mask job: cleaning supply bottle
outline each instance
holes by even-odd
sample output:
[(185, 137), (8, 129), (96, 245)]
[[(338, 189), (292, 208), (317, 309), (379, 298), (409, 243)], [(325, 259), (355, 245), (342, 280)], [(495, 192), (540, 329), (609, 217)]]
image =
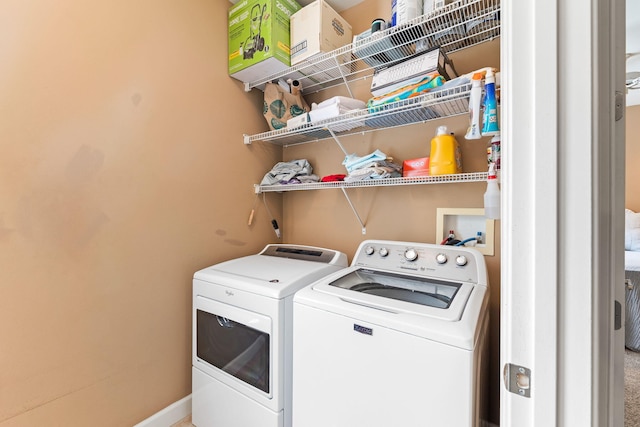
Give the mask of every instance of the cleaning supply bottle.
[(500, 171), (501, 166), (500, 164), (501, 162), (500, 133), (497, 133), (491, 140), (487, 148), (487, 156), (488, 164), (494, 163), (496, 171)]
[(494, 163), (490, 164), (487, 181), (487, 188), (484, 194), (484, 203), (485, 217), (492, 219), (500, 219), (500, 192)]
[(485, 79), (485, 88), (484, 107), (482, 131), (482, 136), (491, 136), (495, 135), (499, 132), (497, 108), (497, 105), (495, 89), (495, 80), (492, 68), (488, 68)]
[(431, 141), (431, 146), (429, 164), (430, 175), (438, 175), (462, 173), (462, 165), (459, 145), (453, 134), (448, 132), (447, 126), (439, 126), (436, 135)]
[(472, 79), (472, 84), (469, 101), (469, 108), (470, 120), (468, 129), (465, 136), (465, 139), (481, 139), (481, 114), (482, 92), (482, 73), (474, 73)]

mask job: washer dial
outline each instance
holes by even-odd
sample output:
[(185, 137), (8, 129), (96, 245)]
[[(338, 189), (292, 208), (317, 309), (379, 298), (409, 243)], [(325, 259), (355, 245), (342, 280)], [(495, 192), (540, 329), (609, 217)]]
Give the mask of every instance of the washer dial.
[(410, 248), (406, 250), (405, 249), (404, 255), (405, 259), (409, 261), (414, 261), (418, 258), (418, 254), (416, 250), (414, 248)]

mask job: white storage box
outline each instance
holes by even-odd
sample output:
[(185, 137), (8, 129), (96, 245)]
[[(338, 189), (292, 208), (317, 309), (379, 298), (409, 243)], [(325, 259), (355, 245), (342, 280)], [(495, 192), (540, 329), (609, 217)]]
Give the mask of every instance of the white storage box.
[(324, 0), (316, 0), (292, 15), (290, 20), (291, 54), (291, 64), (294, 65), (318, 53), (330, 52), (352, 42), (352, 26), (347, 22)]
[(299, 115), (287, 120), (287, 128), (290, 129), (296, 128), (306, 124), (310, 121), (308, 113), (304, 113), (300, 115)]

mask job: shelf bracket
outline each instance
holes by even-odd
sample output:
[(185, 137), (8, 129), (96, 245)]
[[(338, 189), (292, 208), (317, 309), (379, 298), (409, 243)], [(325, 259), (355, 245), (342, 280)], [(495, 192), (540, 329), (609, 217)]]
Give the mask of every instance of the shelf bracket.
[(338, 70), (344, 83), (347, 90), (350, 98), (354, 98), (350, 87), (342, 68), (344, 65), (340, 63), (338, 56), (335, 56), (334, 59)]
[(350, 199), (344, 187), (340, 187), (344, 195), (352, 210), (361, 226), (362, 234), (365, 235), (366, 233), (366, 227)]
[(346, 156), (348, 155), (348, 154), (343, 146), (340, 142), (338, 137), (336, 136), (334, 132), (331, 128), (327, 128), (327, 129), (336, 143)]
[(243, 135), (243, 141), (245, 145), (249, 145), (251, 144), (251, 140), (250, 135), (244, 134)]

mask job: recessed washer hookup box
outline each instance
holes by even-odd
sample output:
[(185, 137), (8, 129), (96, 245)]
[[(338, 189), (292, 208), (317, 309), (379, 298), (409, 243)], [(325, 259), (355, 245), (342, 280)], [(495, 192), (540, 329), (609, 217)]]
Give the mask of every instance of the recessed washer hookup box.
[(246, 83), (257, 80), (286, 69), (290, 66), (290, 17), (302, 7), (294, 0), (241, 0), (229, 9), (228, 24), (228, 70), (230, 76)]

